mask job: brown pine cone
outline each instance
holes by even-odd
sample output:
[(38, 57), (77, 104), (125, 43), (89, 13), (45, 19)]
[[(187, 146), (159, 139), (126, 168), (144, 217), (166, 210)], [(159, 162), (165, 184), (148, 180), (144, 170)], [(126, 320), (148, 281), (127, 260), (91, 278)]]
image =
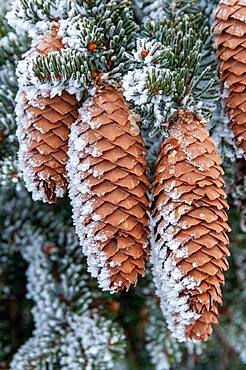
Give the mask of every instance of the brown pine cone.
[(244, 155), (246, 152), (246, 5), (245, 1), (239, 0), (221, 0), (216, 11), (216, 21), (213, 27), (213, 30), (215, 34), (215, 45), (218, 49), (217, 54), (220, 60), (220, 64), (221, 80), (227, 96), (225, 99), (226, 110), (231, 118), (231, 124), (235, 138), (236, 145), (242, 148)]
[(205, 126), (198, 117), (186, 110), (179, 110), (169, 126), (168, 137), (163, 143), (159, 152), (155, 174), (153, 200), (152, 238), (153, 242), (151, 256), (157, 293), (161, 300), (161, 306), (170, 328), (176, 338), (182, 341), (189, 339), (206, 340), (212, 331), (211, 324), (218, 323), (218, 305), (222, 303), (220, 286), (224, 281), (223, 273), (228, 267), (226, 256), (230, 255), (226, 246), (229, 242), (226, 234), (229, 230), (225, 211), (228, 207), (225, 200), (226, 196), (223, 190), (224, 184), (222, 177), (223, 171), (220, 165), (220, 158)]
[(54, 24), (51, 25), (51, 29), (49, 34), (44, 37), (35, 47), (35, 51), (40, 54), (46, 56), (51, 52), (60, 52), (64, 47), (62, 40), (58, 34), (59, 29), (58, 25), (54, 23)]
[(68, 171), (70, 182), (70, 196), (72, 201), (74, 222), (85, 254), (88, 258), (89, 271), (97, 278), (102, 289), (114, 292), (129, 288), (131, 283), (137, 284), (138, 274), (144, 275), (144, 267), (147, 256), (147, 225), (148, 221), (146, 212), (149, 203), (146, 195), (148, 181), (145, 175), (146, 165), (144, 158), (144, 145), (140, 136), (136, 118), (130, 111), (121, 93), (110, 86), (97, 92), (91, 101), (85, 103), (80, 113), (80, 119), (73, 125), (71, 130)]
[[(78, 103), (75, 97), (64, 91), (61, 96), (49, 97), (45, 97), (39, 96), (34, 100), (30, 102), (25, 98), (24, 93), (20, 90), (19, 95), (21, 110), (18, 127), (18, 134), (20, 145), (19, 157), (24, 177), (28, 190), (32, 192), (34, 200), (42, 200), (49, 203), (54, 203), (58, 197), (63, 197), (66, 192), (67, 188), (66, 168), (65, 167), (68, 157), (67, 153), (68, 149), (68, 139), (69, 129), (71, 125), (78, 118)], [(44, 37), (42, 41), (36, 46), (35, 51), (46, 56), (53, 51), (60, 51), (63, 47), (62, 40), (58, 37), (57, 30), (57, 26), (52, 26), (50, 34)], [(29, 53), (32, 54), (33, 50)]]

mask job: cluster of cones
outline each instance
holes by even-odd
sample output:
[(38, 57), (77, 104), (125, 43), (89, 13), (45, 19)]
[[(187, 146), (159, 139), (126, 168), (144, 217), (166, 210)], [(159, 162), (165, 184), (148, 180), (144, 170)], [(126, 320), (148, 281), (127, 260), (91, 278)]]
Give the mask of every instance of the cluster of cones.
[[(139, 123), (136, 117), (129, 109), (121, 92), (110, 86), (99, 87), (94, 97), (79, 110), (79, 103), (75, 97), (64, 91), (61, 96), (51, 97), (37, 97), (34, 103), (24, 98), (23, 110), (26, 122), (22, 128), (21, 140), (26, 143), (24, 157), (28, 179), (32, 173), (33, 182), (29, 188), (43, 200), (52, 203), (65, 194), (68, 187), (73, 207), (73, 217), (84, 251), (88, 258), (89, 269), (93, 275), (97, 277), (102, 288), (114, 292), (129, 288), (131, 284), (137, 284), (138, 275), (144, 275), (144, 266), (148, 256), (148, 212), (149, 202), (147, 196), (149, 182), (145, 175), (146, 169), (144, 144), (140, 134)], [(166, 258), (172, 258), (172, 263), (181, 271), (177, 281), (179, 285), (185, 279), (192, 279), (194, 286), (190, 291), (186, 287), (179, 292), (179, 297), (186, 297), (187, 311), (195, 313), (184, 328), (186, 338), (205, 340), (211, 332), (211, 324), (217, 322), (218, 312), (217, 306), (221, 303), (220, 285), (223, 281), (223, 272), (228, 267), (225, 257), (229, 254), (226, 245), (228, 241), (225, 209), (227, 205), (225, 201), (223, 175), (218, 154), (206, 128), (199, 118), (187, 111), (178, 111), (170, 125), (169, 134), (160, 149), (153, 186), (154, 201), (153, 205), (154, 233), (152, 250), (157, 245), (161, 245), (166, 251)], [(52, 51), (61, 51), (63, 45), (57, 34), (57, 29), (53, 28), (52, 32), (37, 46), (36, 52), (46, 55)], [(181, 253), (174, 253), (164, 235), (170, 235), (170, 229), (176, 246)], [(175, 325), (179, 326), (179, 320), (176, 316)]]
[[(109, 86), (98, 90), (86, 112), (79, 115), (79, 103), (75, 97), (64, 91), (60, 96), (50, 97), (39, 96), (30, 102), (24, 97), (22, 109), (25, 122), (20, 131), (20, 159), (24, 165), (22, 169), (26, 180), (27, 187), (33, 194), (34, 199), (52, 203), (65, 195), (69, 185), (76, 227), (93, 275), (98, 277), (104, 289), (116, 291), (129, 288), (132, 283), (136, 284), (139, 273), (144, 276), (144, 267), (147, 256), (147, 216), (148, 202), (147, 195), (148, 181), (145, 175), (146, 165), (144, 158), (144, 144), (140, 136), (138, 124), (133, 114), (129, 120), (130, 112), (121, 93)], [(46, 56), (53, 51), (59, 52), (64, 46), (58, 35), (58, 28), (53, 26), (50, 34), (43, 39), (35, 48), (35, 52)], [(85, 195), (81, 189), (81, 183), (87, 187)], [(78, 159), (74, 170), (74, 166), (76, 155)], [(71, 138), (69, 143), (69, 133), (71, 132)], [(88, 118), (85, 123), (84, 117)]]

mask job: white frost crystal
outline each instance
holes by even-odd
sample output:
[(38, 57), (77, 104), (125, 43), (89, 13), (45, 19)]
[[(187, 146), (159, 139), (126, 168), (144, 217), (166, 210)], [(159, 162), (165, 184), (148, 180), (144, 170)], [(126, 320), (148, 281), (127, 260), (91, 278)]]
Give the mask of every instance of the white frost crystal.
[[(93, 211), (93, 201), (90, 200), (84, 201), (82, 196), (89, 194), (91, 190), (86, 180), (82, 180), (82, 173), (86, 171), (90, 170), (90, 162), (88, 159), (88, 164), (82, 166), (80, 163), (80, 156), (81, 152), (88, 152), (94, 156), (100, 155), (93, 146), (89, 146), (83, 139), (81, 132), (83, 129), (83, 124), (87, 124), (91, 125), (90, 118), (89, 109), (92, 103), (90, 99), (84, 103), (83, 107), (79, 112), (79, 118), (72, 126), (69, 141), (69, 157), (70, 159), (67, 165), (68, 176), (70, 181), (69, 194), (73, 209), (73, 218), (77, 234), (78, 234), (83, 250), (84, 255), (87, 256), (88, 262), (88, 269), (92, 276), (97, 278), (99, 282), (99, 286), (105, 291), (109, 290), (110, 282), (110, 273), (106, 263), (106, 254), (100, 250), (99, 242), (107, 240), (107, 236), (95, 237), (93, 231), (101, 217), (94, 215), (93, 222), (88, 226), (84, 226), (85, 220)], [(94, 177), (96, 174), (99, 178), (101, 174), (97, 174), (93, 173)]]
[(46, 33), (48, 29), (49, 29), (53, 19), (61, 20), (74, 17), (78, 12), (78, 11), (83, 12), (79, 1), (75, 0), (45, 0), (47, 1), (39, 0), (34, 1), (32, 0), (23, 1), (21, 0), (15, 0), (13, 4), (11, 11), (7, 14), (7, 18), (10, 25), (14, 28), (26, 31), (33, 38), (35, 38), (42, 34)]
[[(195, 289), (199, 290), (200, 281), (196, 280), (192, 276), (187, 276), (177, 267), (176, 259), (188, 257), (188, 250), (181, 243), (186, 240), (176, 241), (174, 235), (177, 226), (180, 230), (184, 230), (188, 227), (180, 221), (181, 216), (189, 210), (191, 203), (187, 203), (176, 207), (181, 195), (176, 189), (177, 185), (174, 179), (168, 188), (165, 188), (166, 199), (158, 208), (159, 214), (150, 220), (151, 240), (151, 260), (156, 292), (161, 302), (161, 308), (167, 321), (169, 329), (171, 330), (175, 338), (182, 342), (187, 340), (184, 329), (201, 316), (189, 308), (189, 295), (181, 295), (185, 291), (191, 291)], [(172, 137), (177, 139), (182, 146), (186, 148), (184, 138), (179, 129), (172, 128)], [(169, 163), (169, 173), (171, 174), (173, 169), (172, 164), (173, 156), (177, 154), (174, 150), (168, 159)], [(191, 153), (183, 151), (187, 159), (191, 164), (193, 160)]]
[[(157, 232), (161, 236), (160, 240), (156, 243), (154, 236), (151, 239), (152, 248), (151, 257), (152, 269), (154, 277), (154, 281), (157, 289), (156, 292), (161, 301), (161, 308), (167, 321), (169, 329), (173, 332), (174, 337), (181, 341), (186, 341), (185, 333), (185, 329), (194, 319), (198, 319), (199, 315), (191, 311), (188, 304), (188, 296), (184, 297), (179, 295), (186, 289), (191, 290), (199, 287), (199, 283), (191, 277), (185, 277), (181, 271), (176, 265), (175, 258), (185, 258), (189, 254), (185, 248), (180, 248), (180, 244), (174, 240), (173, 231), (173, 227), (178, 224), (178, 220), (175, 216), (174, 210), (164, 205), (160, 212), (165, 224), (165, 226), (162, 221), (156, 232), (156, 226), (157, 220), (151, 220), (150, 225), (151, 231), (153, 236)], [(170, 197), (175, 201), (177, 193), (166, 190)]]

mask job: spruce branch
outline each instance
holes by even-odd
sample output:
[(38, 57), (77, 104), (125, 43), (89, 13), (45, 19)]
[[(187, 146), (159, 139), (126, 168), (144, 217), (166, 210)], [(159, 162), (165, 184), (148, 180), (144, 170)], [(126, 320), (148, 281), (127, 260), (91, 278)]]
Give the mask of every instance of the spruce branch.
[[(218, 100), (218, 85), (216, 81), (215, 71), (208, 62), (211, 58), (211, 53), (212, 49), (208, 23), (202, 12), (198, 12), (190, 15), (181, 13), (174, 13), (170, 18), (165, 17), (161, 20), (154, 21), (150, 20), (146, 21), (143, 27), (144, 42), (137, 42), (136, 48), (133, 54), (131, 70), (124, 78), (123, 83), (127, 99), (132, 102), (138, 112), (146, 123), (152, 126), (154, 131), (160, 129), (161, 125), (172, 116), (173, 112), (179, 107), (188, 106), (191, 111), (201, 114), (206, 118), (210, 117), (215, 106), (214, 101)], [(152, 96), (154, 92), (159, 94), (158, 99), (148, 99), (149, 106), (142, 106), (137, 103), (136, 93), (134, 91), (134, 85), (138, 84), (138, 95)], [(163, 56), (155, 59), (152, 57), (153, 51), (158, 55), (158, 53)], [(155, 76), (161, 76), (161, 78), (153, 78), (153, 70), (155, 70)], [(136, 80), (140, 77), (144, 83), (138, 83)], [(162, 73), (164, 66), (169, 72)], [(145, 67), (141, 66), (149, 65), (149, 69), (147, 72)], [(143, 43), (145, 43), (145, 50), (141, 49)], [(161, 52), (162, 49), (171, 52)], [(142, 63), (137, 59), (142, 58)], [(134, 76), (134, 82), (130, 79)], [(142, 78), (145, 72), (146, 77)], [(156, 45), (154, 50), (152, 45)]]
[(0, 65), (2, 65), (6, 62), (15, 62), (19, 60), (22, 56), (22, 55), (27, 49), (30, 41), (25, 33), (21, 33), (18, 36), (11, 27), (7, 23), (5, 19), (1, 19), (0, 22)]
[[(128, 0), (121, 1), (117, 0), (112, 2), (102, 2), (98, 1), (92, 6), (91, 2), (85, 5), (85, 13), (86, 15), (82, 20), (80, 16), (71, 23), (64, 32), (65, 45), (66, 43), (66, 36), (68, 36), (67, 42), (67, 46), (79, 50), (84, 47), (88, 49), (88, 44), (96, 44), (93, 52), (99, 50), (105, 51), (102, 54), (106, 59), (108, 63), (113, 61), (110, 69), (124, 61), (124, 53), (130, 51), (134, 43), (134, 41), (138, 28), (134, 20), (134, 15), (131, 2)], [(91, 59), (95, 58), (97, 53), (91, 53)]]
[(9, 186), (19, 184), (19, 176), (17, 168), (16, 154), (17, 148), (17, 142), (15, 134), (16, 129), (15, 112), (15, 97), (17, 90), (17, 80), (15, 72), (16, 63), (29, 46), (29, 40), (26, 35), (22, 33), (18, 34), (8, 25), (4, 17), (9, 3), (0, 6), (3, 16), (0, 21), (0, 186)]
[(7, 64), (0, 69), (0, 126), (3, 136), (3, 140), (8, 137), (9, 143), (15, 141), (14, 137), (16, 128), (14, 114), (14, 101), (17, 88), (17, 83), (15, 74), (15, 70), (14, 66), (10, 63), (5, 63)]
[(171, 18), (177, 15), (182, 14), (197, 14), (200, 10), (200, 5), (199, 1), (195, 0), (156, 0), (152, 1), (148, 0), (136, 0), (137, 7), (140, 9), (140, 14), (144, 21), (147, 19), (157, 20), (161, 20), (165, 17)]
[(24, 76), (22, 80), (27, 87), (32, 86), (37, 89), (40, 89), (54, 86), (57, 92), (58, 88), (67, 90), (72, 93), (80, 91), (79, 96), (83, 91), (87, 91), (96, 84), (114, 83), (118, 83), (119, 78), (128, 70), (130, 64), (127, 55), (132, 48), (133, 44), (138, 28), (135, 22), (131, 4), (128, 0), (120, 1), (118, 0), (113, 2), (87, 2), (83, 4), (84, 8), (84, 12), (83, 16), (79, 15), (61, 25), (60, 31), (65, 48), (59, 53), (51, 52), (48, 57), (41, 55), (37, 55), (26, 62), (19, 68), (20, 74), (28, 68), (29, 73)]
[[(12, 10), (12, 14), (8, 17), (18, 19), (32, 23), (36, 23), (40, 21), (51, 21), (62, 18), (67, 18), (70, 11), (75, 9), (75, 6), (80, 4), (80, 2), (75, 0), (70, 0), (66, 1), (60, 0), (17, 0)], [(14, 22), (17, 20), (13, 19), (13, 21)]]
[(35, 325), (33, 335), (19, 350), (14, 357), (10, 368), (15, 370), (20, 369), (44, 368), (75, 369), (82, 370), (94, 368), (96, 369), (113, 368), (116, 361), (124, 355), (125, 339), (121, 328), (116, 324), (111, 310), (107, 308), (107, 301), (102, 299), (95, 287), (95, 283), (89, 278), (85, 268), (78, 241), (71, 226), (71, 222), (67, 222), (67, 210), (64, 206), (49, 208), (34, 204), (26, 192), (12, 193), (2, 193), (0, 198), (5, 200), (4, 217), (1, 221), (4, 231), (1, 235), (1, 242), (5, 241), (5, 249), (9, 248), (10, 242), (21, 253), (28, 266), (27, 272), (28, 286), (27, 298), (32, 300), (34, 304), (32, 311)]

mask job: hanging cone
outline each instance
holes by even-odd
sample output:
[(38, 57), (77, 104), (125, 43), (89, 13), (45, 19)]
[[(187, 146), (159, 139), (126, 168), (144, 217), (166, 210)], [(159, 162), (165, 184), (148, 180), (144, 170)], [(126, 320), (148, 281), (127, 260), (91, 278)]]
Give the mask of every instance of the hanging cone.
[(226, 109), (231, 119), (231, 124), (235, 138), (236, 144), (241, 147), (244, 153), (246, 153), (246, 5), (245, 1), (237, 0), (221, 0), (215, 14), (216, 14), (216, 21), (213, 27), (213, 30), (215, 34), (215, 45), (218, 49), (217, 54), (221, 62), (220, 64), (221, 80), (227, 96), (225, 99)]
[[(68, 140), (69, 128), (78, 116), (78, 107), (76, 98), (66, 92), (62, 92), (61, 96), (49, 97), (44, 97), (40, 96), (30, 102), (25, 97), (21, 89), (18, 95), (18, 134), (20, 145), (19, 158), (27, 188), (32, 192), (34, 200), (42, 200), (49, 203), (54, 203), (57, 197), (62, 197), (66, 193), (67, 187), (67, 183), (65, 166), (68, 158), (67, 154), (68, 148), (67, 144)], [(36, 52), (46, 56), (53, 51), (59, 52), (63, 47), (62, 42), (57, 33), (58, 29), (57, 26), (53, 26), (49, 35), (45, 37), (35, 48)], [(33, 50), (29, 52), (32, 54)]]
[(144, 146), (139, 134), (139, 128), (135, 117), (129, 110), (121, 93), (109, 86), (97, 93), (91, 101), (85, 103), (78, 120), (71, 128), (68, 171), (70, 182), (70, 196), (72, 201), (74, 220), (84, 253), (88, 258), (89, 271), (97, 278), (102, 289), (114, 292), (129, 288), (132, 283), (136, 285), (138, 274), (144, 276), (144, 267), (147, 256), (147, 216), (148, 200), (146, 196), (148, 181), (145, 175), (146, 165), (144, 158)]
[(230, 254), (227, 248), (228, 240), (226, 233), (229, 229), (226, 222), (227, 218), (225, 211), (228, 207), (225, 199), (223, 174), (218, 153), (205, 125), (201, 122), (200, 118), (185, 110), (179, 110), (170, 125), (167, 138), (163, 143), (159, 152), (155, 174), (153, 198), (152, 241), (152, 249), (151, 258), (153, 266), (154, 278), (157, 288), (157, 293), (161, 300), (161, 306), (170, 328), (176, 338), (182, 341), (189, 339), (206, 340), (212, 331), (211, 324), (218, 323), (218, 304), (222, 303), (220, 286), (224, 281), (223, 273), (228, 267), (228, 263), (225, 257)]

